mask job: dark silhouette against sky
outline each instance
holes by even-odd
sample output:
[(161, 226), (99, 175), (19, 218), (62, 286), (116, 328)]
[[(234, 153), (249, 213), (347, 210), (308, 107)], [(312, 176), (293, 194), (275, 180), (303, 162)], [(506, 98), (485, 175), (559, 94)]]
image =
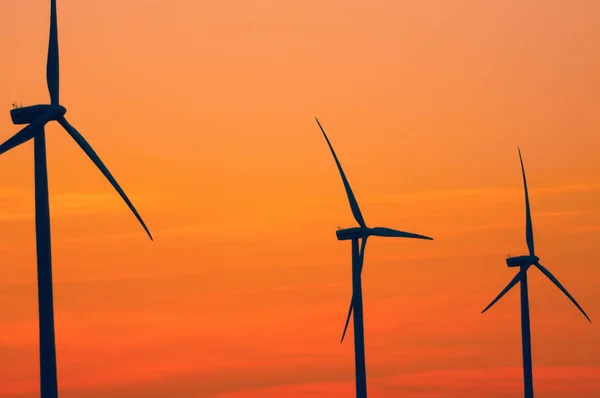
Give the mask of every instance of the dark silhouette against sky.
[(526, 217), (526, 240), (529, 254), (515, 257), (507, 257), (506, 262), (508, 267), (519, 267), (519, 271), (509, 283), (501, 292), (482, 312), (483, 313), (491, 307), (520, 281), (521, 314), (524, 388), (524, 398), (534, 398), (533, 382), (529, 308), (527, 275), (526, 273), (532, 265), (536, 267), (562, 291), (590, 322), (592, 321), (577, 302), (550, 271), (539, 263), (539, 258), (535, 253), (533, 231), (529, 198), (526, 177), (520, 149), (518, 150), (524, 185)]
[(110, 182), (127, 204), (152, 240), (152, 236), (138, 212), (102, 161), (84, 138), (65, 118), (66, 108), (59, 103), (59, 57), (56, 0), (51, 0), (50, 29), (46, 77), (51, 100), (49, 105), (38, 105), (14, 108), (10, 111), (14, 125), (28, 125), (10, 138), (0, 146), (0, 155), (32, 139), (34, 140), (35, 198), (36, 246), (37, 254), (40, 362), (40, 385), (42, 398), (58, 398), (53, 299), (50, 220), (45, 135), (44, 126), (51, 121), (57, 121), (69, 134)]
[[(366, 367), (365, 358), (362, 287), (361, 276), (365, 250), (368, 237), (373, 236), (434, 240), (430, 237), (383, 227), (369, 228), (365, 222), (356, 199), (334, 150), (319, 120), (315, 118), (328, 144), (343, 182), (353, 216), (359, 225), (359, 227), (344, 229), (338, 229), (336, 233), (338, 240), (352, 240), (352, 298), (342, 337), (343, 342), (352, 312), (354, 312), (354, 341), (356, 376), (356, 398), (367, 398)], [(359, 250), (359, 239), (362, 241)]]
[[(522, 229), (522, 187), (514, 183), (514, 146), (530, 147), (528, 172), (536, 181), (536, 248), (591, 315), (600, 311), (597, 289), (600, 182), (598, 147), (600, 88), (598, 7), (588, 2), (474, 2), (371, 2), (333, 5), (329, 2), (204, 2), (78, 1), (21, 0), (5, 2), (0, 13), (2, 64), (0, 92), (13, 110), (0, 119), (2, 157), (0, 203), (0, 307), (4, 315), (0, 331), (0, 398), (27, 398), (42, 397), (83, 398), (244, 398), (365, 397), (367, 382), (365, 348), (369, 345), (369, 396), (383, 398), (443, 395), (448, 398), (522, 397), (524, 369), (526, 394), (533, 396), (532, 356), (536, 358), (535, 393), (546, 398), (600, 398), (600, 347), (597, 335), (541, 275), (525, 273), (528, 267), (545, 271), (533, 249), (533, 229), (529, 254), (506, 260), (515, 271), (498, 266), (505, 252), (529, 253), (522, 239), (514, 239), (513, 229)], [(343, 206), (332, 166), (308, 110), (317, 110), (344, 135), (345, 168), (366, 187), (359, 207), (325, 132), (352, 209)], [(372, 270), (361, 275), (369, 235), (394, 236), (398, 231), (367, 227), (361, 209), (373, 220), (435, 235), (435, 243), (369, 241)], [(490, 316), (478, 314), (497, 283), (517, 271), (525, 307), (517, 314), (517, 293), (506, 294)], [(73, 126), (81, 130), (108, 163), (153, 229), (152, 234), (103, 163)], [(345, 245), (330, 239), (336, 222), (352, 215), (351, 228), (338, 230), (337, 239), (352, 241), (352, 292)], [(128, 211), (161, 243), (149, 245)], [(59, 82), (57, 6), (61, 16), (61, 69), (63, 80)], [(343, 343), (353, 314), (353, 342)]]

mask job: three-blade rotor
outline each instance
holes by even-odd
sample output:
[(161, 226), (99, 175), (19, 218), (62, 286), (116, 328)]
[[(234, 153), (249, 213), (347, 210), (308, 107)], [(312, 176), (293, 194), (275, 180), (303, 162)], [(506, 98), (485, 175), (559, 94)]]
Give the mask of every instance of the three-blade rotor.
[(153, 238), (145, 223), (123, 190), (99, 157), (93, 149), (80, 133), (64, 118), (64, 108), (59, 105), (59, 61), (58, 38), (57, 19), (56, 0), (51, 0), (50, 15), (50, 28), (46, 75), (48, 88), (51, 101), (51, 106), (47, 112), (21, 130), (2, 144), (0, 146), (0, 155), (32, 139), (38, 134), (44, 134), (44, 128), (45, 124), (52, 120), (56, 120), (69, 134), (94, 163), (119, 194), (140, 223), (152, 241)]
[[(362, 241), (359, 254), (358, 265), (361, 273), (363, 267), (366, 244), (369, 236), (393, 237), (404, 238), (412, 238), (430, 240), (434, 240), (426, 236), (397, 230), (383, 227), (368, 228), (365, 222), (354, 194), (347, 179), (335, 152), (319, 120), (315, 116), (315, 119), (326, 141), (333, 156), (343, 182), (353, 216), (362, 229), (361, 238)], [(343, 342), (353, 310), (353, 295), (349, 308), (341, 341)]]
[[(493, 301), (481, 312), (484, 313), (489, 309), (498, 301), (519, 282), (522, 280), (530, 266), (534, 266), (538, 269), (560, 290), (564, 293), (567, 297), (578, 309), (590, 323), (590, 319), (583, 309), (566, 289), (551, 272), (537, 261), (535, 263), (527, 265), (521, 266), (519, 271), (515, 276)], [(526, 240), (530, 256), (534, 257), (535, 253), (533, 232), (531, 214), (526, 177), (520, 148), (518, 148), (520, 162), (524, 186), (525, 198), (526, 222)]]

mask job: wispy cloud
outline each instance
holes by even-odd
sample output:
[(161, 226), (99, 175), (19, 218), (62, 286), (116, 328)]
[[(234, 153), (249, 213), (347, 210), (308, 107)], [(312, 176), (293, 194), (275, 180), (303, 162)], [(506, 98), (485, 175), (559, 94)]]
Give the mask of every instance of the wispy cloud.
[(23, 211), (8, 211), (4, 209), (3, 209), (1, 210), (0, 211), (0, 221), (13, 221), (30, 220), (34, 219), (34, 214), (33, 212)]
[[(385, 203), (392, 203), (415, 200), (438, 200), (452, 198), (492, 198), (497, 201), (520, 197), (523, 195), (523, 187), (519, 185), (511, 188), (503, 187), (486, 187), (455, 189), (422, 191), (405, 193), (395, 193), (385, 194), (367, 197), (370, 202)], [(560, 194), (597, 191), (598, 187), (590, 185), (578, 184), (571, 184), (542, 187), (535, 187), (535, 194), (538, 196), (548, 196)]]
[(121, 205), (118, 196), (111, 192), (112, 193), (65, 193), (52, 195), (50, 199), (53, 212), (63, 213), (86, 212), (90, 211), (97, 212), (104, 212), (114, 209), (118, 204)]
[(568, 234), (581, 234), (596, 233), (600, 232), (600, 224), (594, 224), (592, 225), (586, 225), (578, 226), (567, 228), (566, 228), (561, 232)]
[[(50, 207), (51, 217), (61, 217), (80, 214), (107, 214), (119, 212), (127, 210), (126, 206), (115, 192), (107, 192), (105, 193), (68, 193), (52, 194), (50, 197)], [(35, 218), (34, 203), (33, 198), (29, 197), (30, 193), (25, 192), (14, 189), (7, 194), (6, 193), (0, 194), (0, 198), (11, 198), (10, 204), (5, 204), (0, 207), (0, 221), (11, 221), (32, 220)], [(154, 196), (145, 194), (144, 197), (146, 200)], [(27, 203), (27, 208), (22, 204)]]
[(6, 185), (1, 188), (0, 193), (0, 199), (20, 198), (25, 195), (33, 194), (33, 186), (30, 188), (25, 188), (22, 186), (8, 186)]
[[(150, 229), (155, 239), (162, 237), (203, 236), (210, 236), (221, 233), (225, 233), (228, 229), (230, 230), (233, 226), (225, 224), (206, 224), (186, 225), (170, 227), (159, 229)], [(82, 236), (76, 236), (56, 238), (66, 242), (74, 242), (97, 241), (101, 240), (108, 241), (134, 239), (139, 239), (144, 233), (137, 231), (133, 231), (124, 233), (120, 232)], [(240, 229), (240, 226), (235, 226), (236, 231)]]
[[(472, 398), (484, 396), (494, 398), (498, 398), (515, 394), (522, 389), (522, 368), (510, 367), (467, 369), (444, 369), (416, 372), (408, 372), (382, 377), (373, 377), (369, 383), (369, 392), (383, 398), (391, 398), (399, 395), (412, 398)], [(600, 367), (536, 367), (537, 389), (541, 391), (560, 391), (566, 394), (576, 392), (579, 397), (596, 397), (600, 389), (600, 384), (597, 380), (600, 375)], [(352, 381), (340, 382), (338, 377), (331, 377), (331, 381), (320, 382), (309, 380), (305, 383), (298, 383), (234, 391), (215, 395), (214, 398), (239, 398), (247, 396), (266, 397), (270, 398), (286, 396), (298, 398), (324, 396), (336, 398), (350, 396), (355, 389)]]
[[(412, 392), (412, 397), (476, 397), (493, 390), (496, 395), (485, 395), (501, 397), (512, 392), (517, 393), (522, 387), (522, 370), (519, 366), (509, 367), (466, 369), (445, 369), (417, 372), (410, 372), (380, 379), (381, 384), (388, 392), (401, 393)], [(560, 390), (566, 393), (574, 393), (580, 397), (596, 397), (600, 390), (600, 383), (597, 379), (600, 375), (600, 367), (549, 367), (537, 366), (536, 371), (537, 389), (541, 391)]]

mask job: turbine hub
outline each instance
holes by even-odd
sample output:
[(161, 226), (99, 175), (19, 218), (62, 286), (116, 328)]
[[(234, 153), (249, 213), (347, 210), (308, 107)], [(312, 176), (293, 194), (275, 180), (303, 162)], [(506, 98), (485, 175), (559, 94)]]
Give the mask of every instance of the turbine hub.
[(60, 105), (51, 105), (51, 109), (54, 111), (53, 114), (57, 115), (55, 116), (56, 118), (61, 117), (65, 115), (67, 110), (66, 109), (64, 106)]
[(521, 255), (523, 256), (509, 257), (506, 260), (506, 262), (508, 267), (519, 267), (526, 266), (524, 267), (530, 266), (539, 262), (539, 257), (538, 257), (534, 255)]
[(340, 229), (336, 231), (337, 239), (340, 240), (349, 240), (363, 238), (364, 236), (364, 229), (360, 227), (352, 227), (354, 228)]

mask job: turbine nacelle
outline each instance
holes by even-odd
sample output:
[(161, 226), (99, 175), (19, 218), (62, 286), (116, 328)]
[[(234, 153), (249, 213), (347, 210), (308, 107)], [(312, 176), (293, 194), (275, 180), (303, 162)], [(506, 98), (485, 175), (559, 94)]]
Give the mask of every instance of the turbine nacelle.
[(352, 227), (354, 228), (340, 229), (336, 230), (337, 239), (341, 241), (344, 240), (351, 240), (356, 239), (363, 238), (370, 235), (371, 229), (367, 227), (364, 228), (360, 227)]
[(12, 109), (10, 112), (13, 124), (18, 125), (23, 125), (30, 124), (36, 120), (40, 119), (43, 116), (50, 111), (51, 115), (48, 121), (57, 119), (66, 114), (66, 108), (60, 105), (35, 105), (31, 106), (23, 107)]
[(509, 257), (506, 260), (506, 262), (508, 267), (525, 267), (533, 265), (539, 262), (539, 257), (538, 257), (534, 255), (521, 255), (523, 256)]

